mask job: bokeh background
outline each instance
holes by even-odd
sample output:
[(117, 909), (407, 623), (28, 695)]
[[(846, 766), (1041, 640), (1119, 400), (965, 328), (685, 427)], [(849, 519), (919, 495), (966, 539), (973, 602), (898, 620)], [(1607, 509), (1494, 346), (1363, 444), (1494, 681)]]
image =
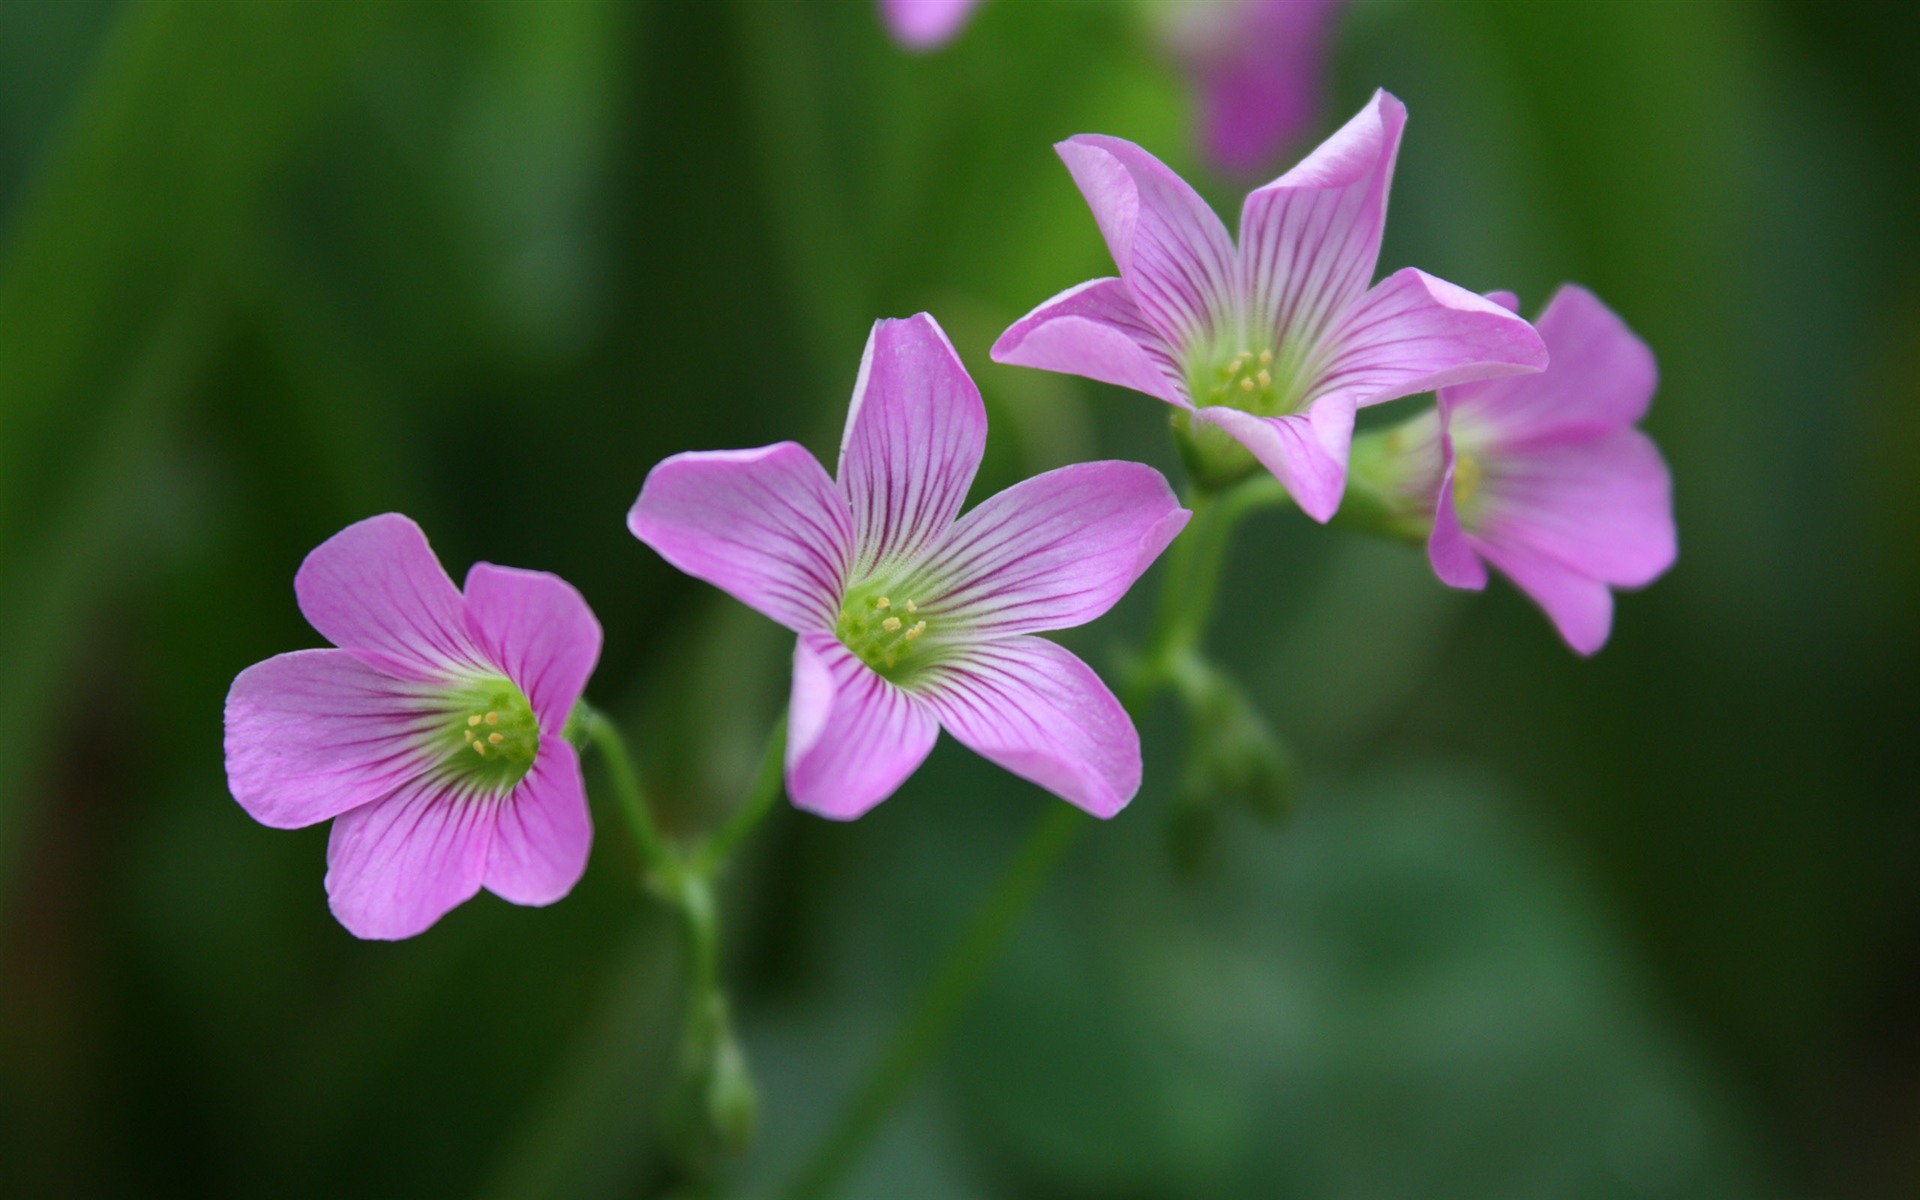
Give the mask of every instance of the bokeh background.
[[(1190, 176), (1230, 215), (1242, 188), (1196, 160), (1188, 89), (1128, 4), (992, 0), (950, 49), (916, 58), (889, 43), (866, 2), (11, 0), (0, 7), (0, 1192), (24, 1196), (638, 1196), (667, 1185), (657, 1137), (679, 1014), (674, 930), (633, 886), (634, 857), (609, 809), (584, 884), (548, 911), (479, 898), (407, 944), (356, 943), (324, 908), (324, 829), (276, 833), (248, 821), (224, 790), (219, 708), (233, 674), (266, 655), (319, 643), (295, 610), (290, 577), (305, 551), (353, 519), (398, 508), (422, 521), (456, 578), (475, 558), (560, 572), (587, 593), (608, 633), (593, 696), (628, 719), (672, 826), (707, 827), (741, 793), (786, 686), (787, 637), (635, 544), (621, 521), (648, 467), (669, 452), (797, 439), (831, 449), (870, 320), (931, 309), (986, 392), (994, 429), (977, 496), (1068, 460), (1124, 455), (1175, 470), (1159, 405), (1133, 394), (989, 363), (992, 337), (1036, 301), (1110, 266), (1051, 142), (1082, 130), (1130, 136)], [(1184, 733), (1171, 710), (1145, 721), (1148, 785), (1123, 816), (1082, 836), (936, 1065), (862, 1165), (848, 1195), (879, 1198), (1050, 1197), (1909, 1197), (1920, 1193), (1920, 789), (1913, 748), (1920, 658), (1920, 237), (1920, 92), (1910, 86), (1919, 10), (1888, 0), (1355, 0), (1335, 41), (1320, 135), (1385, 85), (1411, 108), (1384, 257), (1476, 288), (1517, 287), (1531, 312), (1562, 279), (1591, 285), (1654, 345), (1665, 376), (1648, 425), (1673, 465), (1682, 553), (1670, 576), (1621, 602), (1612, 644), (1580, 662), (1509, 586), (1471, 597), (1439, 587), (1419, 554), (1268, 513), (1241, 530), (1212, 642), (1299, 753), (1304, 781), (1290, 822), (1229, 813), (1204, 871), (1170, 870), (1165, 837)], [(851, 827), (777, 810), (727, 882), (728, 974), (764, 1096), (764, 1130), (725, 1184), (765, 1195), (817, 1138), (966, 913), (1050, 798), (945, 743), (893, 801)], [(1143, 630), (1148, 588), (1070, 643), (1104, 669)]]

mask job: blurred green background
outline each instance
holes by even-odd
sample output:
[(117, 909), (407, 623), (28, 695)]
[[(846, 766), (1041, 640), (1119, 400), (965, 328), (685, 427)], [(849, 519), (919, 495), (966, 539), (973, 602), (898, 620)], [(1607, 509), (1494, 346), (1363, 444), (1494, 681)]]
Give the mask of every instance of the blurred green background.
[[(290, 578), (304, 552), (353, 519), (396, 508), (421, 520), (456, 578), (475, 558), (560, 572), (589, 596), (608, 632), (592, 696), (626, 716), (674, 827), (702, 829), (740, 795), (785, 689), (788, 635), (660, 563), (621, 524), (647, 468), (670, 452), (798, 439), (831, 449), (870, 320), (931, 309), (986, 392), (994, 427), (977, 497), (1061, 462), (1116, 455), (1173, 467), (1161, 406), (1131, 393), (989, 363), (993, 336), (1037, 301), (1111, 266), (1051, 142), (1087, 130), (1135, 138), (1191, 177), (1231, 216), (1243, 183), (1208, 177), (1192, 151), (1189, 94), (1126, 4), (991, 0), (956, 44), (929, 58), (897, 51), (865, 2), (12, 0), (0, 6), (0, 1106), (0, 1192), (24, 1196), (653, 1196), (666, 1180), (655, 1132), (678, 1021), (673, 929), (632, 887), (633, 856), (610, 809), (576, 894), (546, 911), (479, 898), (407, 944), (357, 943), (329, 918), (321, 889), (326, 831), (270, 832), (225, 793), (219, 708), (233, 674), (269, 654), (320, 643), (295, 610)], [(1672, 463), (1683, 553), (1670, 577), (1621, 602), (1612, 644), (1582, 663), (1510, 587), (1451, 594), (1418, 554), (1268, 514), (1242, 529), (1211, 642), (1300, 752), (1306, 783), (1291, 823), (1229, 818), (1209, 869), (1189, 880), (1169, 870), (1164, 840), (1183, 733), (1170, 707), (1146, 720), (1147, 786), (1126, 814), (1082, 837), (937, 1065), (864, 1162), (849, 1195), (897, 1197), (1906, 1197), (1920, 1194), (1920, 780), (1912, 750), (1920, 648), (1919, 95), (1909, 81), (1920, 18), (1910, 5), (1799, 0), (1358, 0), (1338, 34), (1322, 133), (1385, 85), (1410, 106), (1382, 269), (1415, 264), (1472, 288), (1517, 287), (1531, 312), (1566, 278), (1591, 285), (1656, 348), (1664, 379), (1648, 425)], [(890, 803), (851, 827), (778, 810), (728, 880), (729, 978), (764, 1095), (764, 1132), (731, 1181), (754, 1195), (792, 1170), (1047, 797), (946, 743)], [(1149, 589), (1068, 642), (1105, 670), (1145, 625)]]

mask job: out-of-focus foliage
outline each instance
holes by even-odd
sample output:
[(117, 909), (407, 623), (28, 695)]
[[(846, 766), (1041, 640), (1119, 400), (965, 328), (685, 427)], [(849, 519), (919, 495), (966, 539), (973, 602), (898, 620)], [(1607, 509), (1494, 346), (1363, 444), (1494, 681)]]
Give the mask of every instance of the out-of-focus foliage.
[[(635, 1195), (660, 1177), (652, 1130), (677, 1028), (675, 946), (607, 812), (586, 883), (549, 911), (474, 902), (408, 944), (358, 944), (328, 918), (320, 887), (326, 833), (260, 829), (224, 794), (219, 704), (236, 670), (316, 639), (294, 609), (290, 575), (306, 550), (352, 519), (394, 508), (418, 517), (455, 573), (476, 558), (561, 572), (588, 594), (609, 635), (595, 698), (631, 718), (672, 825), (710, 823), (741, 791), (784, 691), (788, 639), (635, 545), (620, 521), (648, 466), (670, 452), (798, 438), (829, 450), (871, 319), (933, 310), (982, 384), (994, 423), (981, 494), (1060, 462), (1115, 455), (1173, 467), (1159, 406), (1134, 394), (988, 363), (992, 337), (1035, 302), (1110, 265), (1050, 142), (1082, 130), (1130, 136), (1198, 179), (1187, 97), (1126, 4), (988, 4), (951, 49), (921, 58), (891, 46), (864, 2), (18, 0), (0, 7), (0, 665), (9, 738), (0, 762), (0, 1192), (24, 1195)], [(1441, 589), (1415, 551), (1349, 540), (1275, 513), (1242, 530), (1211, 644), (1298, 754), (1303, 784), (1287, 825), (1229, 812), (1209, 870), (1190, 880), (1166, 856), (1181, 738), (1170, 707), (1145, 723), (1149, 782), (1131, 810), (1082, 839), (938, 1069), (878, 1145), (852, 1190), (877, 1197), (1908, 1196), (1919, 1190), (1920, 780), (1907, 747), (1920, 649), (1920, 422), (1910, 379), (1920, 339), (1914, 14), (1902, 5), (1643, 0), (1356, 0), (1339, 36), (1328, 126), (1384, 85), (1411, 108), (1383, 261), (1540, 302), (1563, 278), (1591, 285), (1656, 348), (1664, 377), (1648, 426), (1673, 464), (1683, 552), (1670, 577), (1622, 603), (1612, 644), (1580, 663), (1510, 588), (1473, 599)], [(949, 747), (874, 816), (847, 827), (779, 813), (728, 881), (736, 998), (768, 1126), (737, 1180), (770, 1187), (805, 1150), (1046, 796)], [(1141, 598), (1069, 641), (1103, 669), (1143, 624)], [(1238, 185), (1216, 179), (1207, 191), (1231, 217)]]

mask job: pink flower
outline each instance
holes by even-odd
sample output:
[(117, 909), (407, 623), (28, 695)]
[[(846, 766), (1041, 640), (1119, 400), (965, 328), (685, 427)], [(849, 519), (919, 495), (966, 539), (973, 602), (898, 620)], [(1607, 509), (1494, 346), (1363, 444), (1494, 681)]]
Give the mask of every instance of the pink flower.
[(1308, 129), (1316, 116), (1328, 43), (1342, 0), (1193, 0), (1168, 8), (1164, 35), (1176, 58), (1183, 64), (1199, 96), (1201, 146), (1216, 168), (1245, 176), (1268, 169), (1286, 146)]
[(1340, 505), (1356, 409), (1440, 386), (1544, 368), (1547, 356), (1538, 335), (1522, 319), (1478, 295), (1409, 267), (1369, 287), (1378, 256), (1391, 174), (1406, 112), (1396, 98), (1379, 91), (1363, 110), (1291, 171), (1246, 197), (1237, 247), (1204, 201), (1180, 178), (1140, 147), (1113, 137), (1080, 135), (1055, 146), (1088, 201), (1121, 275), (1089, 281), (1052, 298), (1007, 330), (993, 347), (994, 360), (1076, 374), (1145, 392), (1181, 409), (1193, 428), (1188, 450), (1202, 477), (1219, 483), (1254, 468), (1246, 453), (1276, 476), (1308, 515), (1325, 522)]
[(981, 0), (878, 0), (882, 20), (895, 40), (908, 49), (925, 52), (939, 48), (957, 36)]
[(1029, 634), (1079, 625), (1108, 611), (1189, 519), (1158, 472), (1126, 461), (1077, 464), (1027, 480), (958, 515), (985, 448), (986, 417), (979, 393), (936, 322), (923, 315), (875, 324), (855, 384), (836, 481), (795, 442), (741, 451), (682, 453), (655, 466), (628, 518), (631, 531), (681, 571), (702, 578), (797, 633), (786, 758), (786, 786), (794, 804), (829, 818), (856, 818), (894, 792), (928, 755), (941, 727), (977, 753), (1098, 816), (1112, 816), (1138, 791), (1141, 767), (1138, 733), (1112, 694), (1084, 662), (1055, 644)]
[(419, 934), (482, 887), (516, 904), (548, 905), (568, 893), (584, 872), (592, 833), (579, 762), (561, 732), (598, 658), (602, 631), (575, 589), (553, 575), (476, 563), (462, 594), (444, 572), (417, 524), (399, 514), (384, 514), (351, 525), (308, 554), (294, 580), (301, 611), (336, 648), (284, 653), (248, 668), (235, 679), (226, 702), (226, 765), (231, 792), (251, 817), (273, 828), (296, 828), (333, 818), (325, 883), (332, 912), (349, 931), (362, 938), (397, 939)]
[[(1609, 636), (1613, 608), (1610, 587), (1642, 587), (1669, 569), (1677, 554), (1669, 472), (1652, 440), (1632, 426), (1647, 412), (1658, 380), (1652, 351), (1610, 310), (1584, 288), (1568, 285), (1558, 291), (1535, 323), (1554, 359), (1544, 373), (1441, 389), (1434, 415), (1441, 471), (1428, 554), (1438, 576), (1452, 587), (1483, 589), (1490, 562), (1541, 606), (1569, 645), (1583, 655), (1597, 651)], [(1513, 296), (1493, 297), (1517, 309)]]

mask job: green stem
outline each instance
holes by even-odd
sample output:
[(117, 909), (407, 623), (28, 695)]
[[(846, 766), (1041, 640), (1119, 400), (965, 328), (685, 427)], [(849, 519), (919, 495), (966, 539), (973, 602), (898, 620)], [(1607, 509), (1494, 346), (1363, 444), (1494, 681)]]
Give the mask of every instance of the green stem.
[(603, 757), (620, 808), (649, 876), (671, 878), (680, 869), (680, 856), (663, 836), (654, 820), (631, 756), (617, 726), (605, 715), (582, 700), (578, 704), (575, 718), (584, 728), (584, 736)]
[[(786, 1200), (824, 1200), (838, 1188), (904, 1094), (910, 1089), (984, 979), (1001, 948), (1047, 880), (1059, 858), (1089, 821), (1072, 807), (1053, 806), (1037, 822), (950, 949), (837, 1120), (785, 1190)], [(1174, 680), (1180, 661), (1195, 650), (1218, 592), (1218, 580), (1233, 527), (1250, 511), (1283, 501), (1285, 494), (1276, 481), (1264, 475), (1223, 492), (1197, 491), (1188, 499), (1195, 515), (1169, 557), (1148, 649), (1122, 690), (1122, 703), (1137, 720), (1155, 694)]]
[(783, 791), (783, 766), (787, 723), (784, 713), (776, 724), (747, 796), (720, 829), (715, 832), (694, 855), (694, 866), (704, 874), (712, 874), (728, 861), (744, 840), (766, 815)]
[(1035, 825), (981, 908), (977, 910), (887, 1045), (884, 1052), (822, 1142), (786, 1190), (787, 1200), (821, 1200), (834, 1192), (901, 1097), (910, 1088), (984, 978), (1007, 937), (1048, 878), (1055, 863), (1089, 820), (1073, 808), (1053, 805)]

